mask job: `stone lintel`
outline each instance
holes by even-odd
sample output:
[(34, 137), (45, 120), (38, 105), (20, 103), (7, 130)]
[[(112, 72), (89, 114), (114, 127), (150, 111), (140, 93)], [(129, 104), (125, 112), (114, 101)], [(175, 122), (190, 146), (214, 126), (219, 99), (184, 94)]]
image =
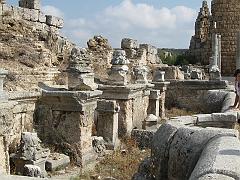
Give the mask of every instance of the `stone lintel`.
[(103, 85), (99, 86), (99, 89), (103, 91), (103, 93), (102, 98), (107, 99), (120, 99), (125, 100), (134, 98), (140, 96), (147, 95), (150, 93), (149, 90), (146, 90), (150, 87), (148, 85), (140, 84), (130, 84), (132, 85), (123, 86), (119, 86)]
[(152, 82), (153, 85), (154, 83), (154, 89), (161, 90), (161, 91), (165, 91), (167, 87), (170, 83), (171, 82)]
[(95, 99), (99, 97), (102, 93), (103, 92), (99, 90), (89, 91), (51, 91), (43, 90), (42, 95), (44, 96), (61, 97), (72, 97), (78, 99), (76, 100), (85, 101), (92, 99)]
[(205, 90), (223, 89), (227, 89), (229, 84), (228, 85), (228, 81), (222, 80), (171, 80), (169, 85), (168, 88), (171, 89), (171, 87), (186, 88), (190, 89)]

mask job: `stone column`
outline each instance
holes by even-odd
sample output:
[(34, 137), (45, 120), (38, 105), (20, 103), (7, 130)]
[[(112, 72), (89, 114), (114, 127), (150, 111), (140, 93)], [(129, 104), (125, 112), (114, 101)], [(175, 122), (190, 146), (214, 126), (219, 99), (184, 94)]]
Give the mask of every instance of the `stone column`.
[(159, 90), (160, 91), (159, 108), (159, 116), (161, 119), (165, 119), (166, 118), (165, 111), (165, 99), (167, 87), (170, 83), (171, 82), (166, 82), (164, 78), (164, 74), (166, 73), (158, 70), (156, 70), (154, 74), (155, 74), (154, 77), (152, 84), (154, 84), (154, 88), (155, 90)]
[(107, 143), (107, 148), (109, 149), (113, 149), (117, 148), (119, 140), (118, 137), (118, 115), (120, 108), (117, 104), (116, 101), (110, 100), (100, 100), (102, 101), (98, 101), (97, 106), (97, 134), (98, 136), (102, 136)]
[(161, 94), (160, 90), (151, 90), (150, 92), (149, 101), (148, 114), (152, 114), (158, 117), (159, 117), (160, 113), (159, 112), (160, 106), (160, 102)]
[(236, 60), (236, 69), (240, 69), (240, 32), (238, 32), (237, 35), (237, 47)]
[(215, 33), (216, 25), (216, 23), (214, 23), (214, 31), (212, 35), (212, 57), (210, 58), (210, 62), (211, 64), (209, 69), (210, 79), (211, 80), (221, 80), (221, 48), (221, 35)]
[(5, 93), (3, 89), (4, 80), (6, 76), (8, 73), (9, 72), (3, 69), (0, 69), (0, 101), (6, 101), (8, 98), (6, 91)]

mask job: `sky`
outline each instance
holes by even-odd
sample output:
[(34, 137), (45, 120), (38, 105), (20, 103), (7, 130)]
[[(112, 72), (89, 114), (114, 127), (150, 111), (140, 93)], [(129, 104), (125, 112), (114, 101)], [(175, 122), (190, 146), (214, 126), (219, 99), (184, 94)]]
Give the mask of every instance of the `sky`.
[[(126, 38), (130, 38), (138, 40), (139, 43), (148, 43), (160, 48), (188, 48), (191, 37), (194, 33), (194, 25), (202, 0), (41, 0), (42, 10), (45, 14), (53, 15), (64, 18), (64, 27), (61, 31), (62, 35), (68, 38), (81, 47), (87, 47), (86, 42), (95, 35), (101, 35), (109, 40), (110, 45), (115, 48), (120, 48), (121, 39)], [(7, 0), (8, 4), (16, 5), (18, 4), (18, 0)], [(208, 0), (209, 4), (210, 7), (210, 0)]]

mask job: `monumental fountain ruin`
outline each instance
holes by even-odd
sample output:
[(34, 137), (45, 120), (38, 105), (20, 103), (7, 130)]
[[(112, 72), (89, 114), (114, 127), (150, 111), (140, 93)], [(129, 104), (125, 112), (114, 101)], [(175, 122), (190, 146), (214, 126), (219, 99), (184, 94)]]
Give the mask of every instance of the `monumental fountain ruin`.
[[(96, 163), (97, 157), (106, 149), (113, 151), (118, 148), (123, 138), (128, 137), (135, 139), (140, 148), (151, 148), (151, 157), (143, 161), (133, 178), (137, 180), (164, 179), (240, 179), (239, 158), (240, 145), (238, 131), (234, 127), (239, 118), (238, 112), (228, 108), (233, 104), (235, 94), (227, 81), (222, 80), (222, 73), (228, 73), (235, 68), (235, 59), (230, 55), (235, 53), (235, 43), (230, 44), (231, 54), (227, 49), (227, 42), (231, 42), (236, 33), (227, 34), (226, 26), (233, 24), (229, 21), (225, 24), (219, 19), (228, 17), (229, 11), (220, 11), (219, 8), (224, 9), (226, 1), (222, 0), (214, 0), (212, 4), (212, 13), (213, 21), (209, 21), (210, 15), (206, 1), (204, 1), (196, 23), (196, 33), (191, 42), (190, 52), (197, 56), (202, 62), (210, 64), (207, 72), (200, 68), (168, 66), (162, 63), (158, 55), (157, 48), (149, 44), (139, 44), (137, 40), (129, 38), (122, 39), (120, 48), (113, 49), (102, 36), (96, 36), (88, 41), (88, 48), (81, 48), (60, 35), (59, 31), (64, 25), (63, 19), (49, 15), (45, 15), (41, 11), (40, 0), (19, 0), (19, 7), (10, 6), (4, 1), (0, 1), (0, 61), (0, 150), (1, 156), (0, 179), (11, 177), (9, 173), (35, 177), (47, 177), (46, 171), (52, 171), (62, 167), (66, 167), (70, 162), (82, 169), (86, 169), (92, 164)], [(189, 109), (200, 113), (190, 116), (182, 116), (171, 118), (166, 117), (165, 107), (175, 107)], [(30, 54), (22, 49), (19, 53), (20, 45), (14, 50), (10, 40), (4, 42), (7, 32), (11, 33), (11, 39), (17, 38), (23, 47), (27, 41), (32, 48), (31, 52), (37, 54)], [(228, 7), (232, 9), (235, 2), (231, 1)], [(234, 9), (237, 18), (237, 5)], [(17, 29), (19, 25), (27, 28)], [(4, 26), (8, 28), (4, 34)], [(29, 41), (25, 36), (31, 36)], [(14, 40), (15, 46), (19, 45)], [(14, 62), (18, 65), (16, 69)], [(240, 48), (236, 48), (239, 53)], [(15, 57), (14, 52), (18, 53)], [(54, 149), (58, 150), (57, 154)]]

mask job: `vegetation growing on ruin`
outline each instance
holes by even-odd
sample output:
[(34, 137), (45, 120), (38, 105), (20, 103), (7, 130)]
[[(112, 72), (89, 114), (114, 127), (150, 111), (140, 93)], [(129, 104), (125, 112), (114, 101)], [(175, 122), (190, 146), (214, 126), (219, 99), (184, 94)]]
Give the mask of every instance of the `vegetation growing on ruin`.
[(196, 112), (190, 111), (186, 109), (181, 109), (174, 107), (170, 109), (166, 109), (166, 117), (171, 118), (169, 117), (184, 116), (190, 116), (195, 114), (199, 114)]
[(150, 156), (150, 150), (140, 150), (137, 146), (136, 142), (134, 140), (127, 138), (124, 142), (120, 147), (120, 148), (108, 154), (96, 165), (95, 169), (91, 172), (85, 173), (77, 177), (73, 178), (73, 180), (83, 180), (102, 179), (108, 177), (113, 177), (119, 180), (124, 180), (131, 179), (133, 176), (137, 171), (140, 164), (146, 157)]

